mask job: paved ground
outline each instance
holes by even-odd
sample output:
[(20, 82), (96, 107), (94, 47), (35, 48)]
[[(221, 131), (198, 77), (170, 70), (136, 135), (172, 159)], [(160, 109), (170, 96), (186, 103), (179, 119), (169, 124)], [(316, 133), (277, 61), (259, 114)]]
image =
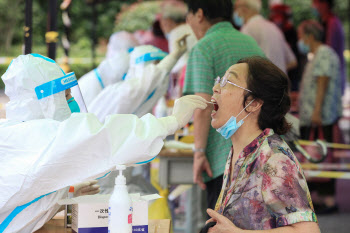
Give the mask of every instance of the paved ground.
[(322, 233), (349, 233), (350, 231), (350, 213), (345, 213), (341, 214), (337, 214), (327, 215), (318, 216), (319, 223), (321, 230)]

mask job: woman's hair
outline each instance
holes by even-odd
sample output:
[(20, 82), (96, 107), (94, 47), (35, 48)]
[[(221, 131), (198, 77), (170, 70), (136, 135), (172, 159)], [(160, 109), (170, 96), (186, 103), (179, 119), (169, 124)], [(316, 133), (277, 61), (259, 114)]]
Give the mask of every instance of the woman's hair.
[(247, 87), (251, 92), (247, 92), (244, 97), (243, 107), (245, 107), (249, 97), (256, 99), (262, 100), (263, 102), (260, 113), (258, 117), (258, 124), (261, 129), (272, 128), (274, 132), (280, 135), (287, 133), (292, 126), (286, 121), (285, 116), (290, 109), (291, 102), (289, 95), (289, 80), (284, 72), (282, 71), (268, 59), (257, 56), (250, 57), (241, 59), (236, 63), (246, 63), (248, 67)]
[(298, 30), (301, 30), (301, 32), (307, 35), (312, 35), (316, 41), (322, 42), (324, 38), (324, 30), (322, 25), (320, 24), (315, 20), (307, 20), (305, 21), (304, 21), (299, 25)]

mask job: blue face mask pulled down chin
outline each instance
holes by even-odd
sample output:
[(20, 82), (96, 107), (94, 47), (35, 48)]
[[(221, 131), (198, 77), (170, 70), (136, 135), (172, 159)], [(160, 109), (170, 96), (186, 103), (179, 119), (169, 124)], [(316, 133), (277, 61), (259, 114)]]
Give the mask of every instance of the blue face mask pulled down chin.
[(76, 112), (80, 112), (80, 108), (78, 104), (75, 100), (73, 96), (72, 98), (71, 98), (68, 100), (67, 101), (69, 107), (72, 113)]
[(233, 18), (234, 24), (239, 27), (242, 27), (244, 25), (244, 21), (242, 17), (241, 17), (235, 12), (234, 11)]
[(250, 114), (250, 113), (245, 117), (237, 123), (237, 118), (251, 103), (255, 100), (253, 99), (237, 116), (237, 117), (232, 116), (223, 126), (217, 129), (217, 133), (218, 131), (225, 139), (229, 139), (241, 126), (244, 122), (243, 120), (249, 116)]
[(304, 41), (303, 40), (299, 40), (297, 44), (297, 45), (299, 52), (305, 55), (307, 55), (310, 51), (310, 46), (306, 45)]

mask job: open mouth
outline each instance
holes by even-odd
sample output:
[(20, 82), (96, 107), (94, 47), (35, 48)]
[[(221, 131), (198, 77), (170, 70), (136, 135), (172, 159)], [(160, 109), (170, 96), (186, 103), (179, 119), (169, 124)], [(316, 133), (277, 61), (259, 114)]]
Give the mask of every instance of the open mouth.
[(211, 101), (213, 104), (214, 108), (213, 113), (216, 113), (218, 111), (219, 107), (219, 106), (216, 101), (216, 100), (212, 98)]
[(217, 103), (214, 103), (214, 110), (217, 111), (218, 111), (219, 107)]

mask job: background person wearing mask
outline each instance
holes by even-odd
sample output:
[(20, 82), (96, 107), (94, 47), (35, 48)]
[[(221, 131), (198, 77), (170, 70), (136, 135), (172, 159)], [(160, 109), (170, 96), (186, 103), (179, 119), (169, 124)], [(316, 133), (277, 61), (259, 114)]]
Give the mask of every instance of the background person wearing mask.
[(322, 41), (326, 43), (329, 46), (334, 49), (339, 58), (340, 62), (340, 69), (341, 75), (342, 93), (343, 95), (346, 87), (346, 66), (344, 57), (345, 41), (345, 36), (341, 21), (339, 19), (332, 11), (334, 4), (334, 0), (313, 0), (312, 5), (313, 11), (316, 15), (321, 21), (324, 27), (325, 31), (325, 35)]
[[(324, 139), (329, 142), (334, 142), (333, 128), (342, 115), (341, 87), (340, 70), (340, 64), (338, 56), (332, 48), (322, 43), (324, 32), (322, 26), (314, 20), (309, 20), (301, 23), (298, 28), (299, 46), (300, 52), (306, 54), (310, 52), (313, 53), (313, 58), (307, 64), (304, 71), (301, 84), (299, 104), (300, 132), (301, 138), (309, 140), (311, 132), (315, 135), (313, 137), (315, 141), (319, 136), (318, 128), (322, 128)], [(311, 192), (316, 191), (321, 195), (319, 199), (314, 198), (316, 213), (324, 213), (336, 211), (337, 209), (334, 196), (335, 192), (335, 180), (331, 179), (329, 182), (325, 183), (310, 182), (309, 187)]]
[[(231, 0), (188, 0), (188, 10), (187, 21), (199, 41), (193, 48), (189, 56), (186, 73), (184, 94), (196, 94), (210, 101), (212, 94), (212, 88), (215, 78), (224, 74), (228, 67), (235, 63), (241, 58), (256, 55), (265, 56), (254, 40), (249, 36), (245, 35), (234, 29), (230, 21), (232, 17), (232, 10), (233, 8)], [(214, 208), (221, 189), (226, 159), (232, 145), (230, 141), (225, 139), (210, 126), (212, 106), (204, 110), (196, 111), (194, 115), (194, 138), (195, 142), (193, 173), (194, 182), (198, 184), (203, 189), (207, 189), (207, 203), (209, 208)]]
[(261, 10), (261, 0), (236, 0), (234, 7), (234, 22), (237, 26), (241, 27), (241, 32), (251, 36), (255, 39), (259, 46), (264, 52), (267, 58), (270, 60), (283, 71), (287, 74), (287, 71), (297, 66), (297, 62), (296, 58), (291, 49), (287, 43), (280, 29), (276, 25), (269, 21), (265, 19), (259, 14)]
[(273, 4), (270, 9), (269, 19), (277, 25), (283, 33), (286, 41), (292, 50), (297, 60), (297, 67), (290, 69), (287, 74), (291, 81), (291, 91), (299, 91), (299, 85), (301, 78), (302, 72), (307, 60), (306, 56), (302, 55), (298, 50), (297, 45), (298, 38), (296, 29), (293, 23), (293, 15), (291, 7), (285, 4)]
[(173, 115), (168, 117), (158, 119), (149, 114), (139, 119), (134, 115), (111, 115), (103, 125), (92, 113), (71, 113), (79, 110), (77, 103), (71, 100), (69, 89), (76, 87), (77, 83), (74, 73), (66, 75), (58, 65), (52, 60), (37, 54), (20, 55), (12, 61), (2, 78), (5, 84), (5, 93), (10, 99), (6, 106), (6, 119), (0, 120), (0, 232), (32, 232), (38, 229), (56, 213), (58, 207), (56, 204), (58, 200), (64, 198), (65, 192), (61, 190), (72, 184), (100, 177), (114, 169), (117, 164), (132, 164), (148, 160), (157, 155), (163, 146), (165, 137), (188, 123), (195, 108), (206, 108), (205, 100), (197, 96), (182, 97), (175, 103)]
[[(187, 51), (190, 51), (197, 42), (197, 40), (192, 30), (188, 24), (186, 24), (187, 6), (183, 2), (171, 0), (169, 1), (164, 1), (161, 6), (160, 25), (164, 34), (165, 34), (168, 41), (170, 54), (173, 51), (176, 45), (176, 40), (181, 37), (187, 34), (189, 35), (186, 40), (187, 44)], [(179, 60), (171, 71), (170, 74), (170, 84), (168, 96), (171, 100), (177, 98), (182, 95), (182, 89), (180, 85), (180, 76), (183, 72), (183, 70), (187, 63), (189, 52), (186, 52)]]

